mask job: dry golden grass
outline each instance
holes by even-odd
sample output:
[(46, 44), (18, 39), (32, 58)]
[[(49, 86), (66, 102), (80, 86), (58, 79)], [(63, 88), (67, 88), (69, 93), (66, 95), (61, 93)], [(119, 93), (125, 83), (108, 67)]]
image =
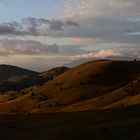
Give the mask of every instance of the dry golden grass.
[[(94, 61), (82, 64), (64, 73), (50, 81), (43, 84), (32, 87), (24, 90), (24, 93), (12, 100), (8, 101), (4, 100), (7, 102), (0, 103), (0, 113), (7, 113), (14, 112), (13, 109), (17, 109), (21, 108), (21, 113), (23, 111), (32, 113), (39, 112), (45, 113), (46, 112), (68, 112), (81, 111), (94, 110), (108, 108), (120, 108), (140, 103), (139, 94), (140, 88), (139, 80), (137, 80), (140, 75), (140, 62), (118, 61), (108, 61), (105, 60), (101, 61)], [(16, 95), (19, 93), (15, 93)]]

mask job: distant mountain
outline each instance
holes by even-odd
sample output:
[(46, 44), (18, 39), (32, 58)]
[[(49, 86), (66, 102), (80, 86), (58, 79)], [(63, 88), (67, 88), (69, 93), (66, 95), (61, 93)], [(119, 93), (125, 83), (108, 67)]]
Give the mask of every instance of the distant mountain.
[(93, 58), (83, 58), (75, 60), (70, 63), (69, 63), (64, 66), (72, 68), (77, 66), (83, 63), (91, 61), (95, 61), (95, 59)]
[(0, 81), (8, 80), (9, 78), (16, 77), (25, 77), (32, 76), (37, 74), (39, 73), (29, 70), (28, 70), (18, 67), (10, 65), (6, 65), (2, 64), (4, 65), (0, 65)]

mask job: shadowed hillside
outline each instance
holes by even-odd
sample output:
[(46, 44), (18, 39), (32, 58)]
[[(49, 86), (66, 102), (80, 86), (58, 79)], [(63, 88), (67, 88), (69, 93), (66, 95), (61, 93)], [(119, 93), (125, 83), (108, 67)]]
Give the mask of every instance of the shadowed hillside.
[(8, 79), (13, 77), (17, 77), (21, 76), (19, 77), (25, 76), (29, 76), (39, 74), (36, 72), (32, 71), (21, 68), (15, 66), (7, 65), (0, 65), (0, 81), (8, 80)]
[(0, 116), (0, 135), (1, 139), (8, 140), (44, 140), (48, 139), (51, 140), (72, 140), (70, 139), (79, 140), (139, 140), (140, 138), (139, 129), (140, 131), (140, 106), (131, 106), (133, 107), (118, 109), (113, 109), (93, 111), (78, 112), (62, 113), (32, 114), (27, 116), (23, 116), (19, 115), (18, 116), (10, 115), (6, 115)]
[(61, 74), (70, 69), (66, 67), (60, 67), (47, 71), (40, 73), (35, 72), (23, 69), (18, 67), (6, 65), (1, 65), (0, 68), (1, 68), (0, 75), (4, 75), (0, 78), (4, 78), (3, 79), (0, 83), (0, 90), (1, 94), (7, 91), (17, 91), (33, 86), (37, 85), (41, 85), (50, 80), (51, 80)]

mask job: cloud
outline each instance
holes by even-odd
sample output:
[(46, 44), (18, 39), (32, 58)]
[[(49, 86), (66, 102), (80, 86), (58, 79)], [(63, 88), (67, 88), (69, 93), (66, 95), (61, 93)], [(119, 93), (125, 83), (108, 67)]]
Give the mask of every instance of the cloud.
[(140, 32), (128, 32), (127, 35), (140, 35)]
[[(109, 42), (126, 43), (140, 43), (139, 36), (138, 36), (139, 34), (138, 33), (136, 37), (133, 33), (138, 32), (140, 31), (140, 22), (133, 21), (126, 19), (128, 18), (124, 18), (118, 17), (120, 18), (115, 17), (111, 17), (101, 16), (100, 17), (96, 17), (92, 18), (87, 17), (80, 19), (79, 19), (75, 22), (79, 23), (80, 27), (81, 28), (65, 28), (65, 30), (57, 31), (58, 32), (50, 30), (50, 34), (47, 35), (53, 37), (59, 37), (57, 38), (64, 37), (82, 38), (91, 39), (97, 39), (104, 40)], [(130, 33), (132, 34), (129, 34)]]
[(65, 10), (66, 14), (72, 17), (84, 16), (92, 16), (109, 15), (107, 16), (114, 15), (118, 15), (116, 16), (125, 15), (139, 15), (140, 11), (139, 7), (140, 3), (140, 1), (138, 0), (105, 0), (63, 0), (63, 2), (65, 6)]
[[(72, 19), (60, 19), (62, 20), (54, 19), (50, 19), (36, 18), (30, 17), (25, 19), (20, 23), (14, 22), (10, 23), (6, 23), (0, 24), (0, 35), (9, 35), (21, 36), (25, 35), (36, 36), (45, 36), (53, 38), (88, 38), (104, 40), (105, 40), (109, 42), (126, 43), (140, 43), (139, 37), (140, 37), (138, 33), (136, 37), (136, 33), (140, 32), (140, 20), (136, 20), (134, 20), (134, 17), (124, 17), (104, 16), (101, 16), (97, 17), (83, 17), (80, 19), (70, 20)], [(135, 16), (136, 19), (138, 19), (139, 18)]]
[(66, 25), (78, 27), (80, 27), (80, 24), (77, 23), (71, 20), (67, 20), (66, 23)]
[(60, 45), (54, 44), (48, 45), (48, 44), (33, 40), (27, 40), (11, 39), (3, 38), (5, 39), (0, 39), (0, 55), (2, 56), (19, 55), (33, 55), (37, 56), (42, 55), (63, 55), (73, 55), (80, 54), (86, 52), (80, 48), (84, 46), (82, 45), (73, 45), (75, 44), (67, 45)]
[(29, 34), (25, 31), (24, 31), (22, 26), (17, 22), (11, 22), (7, 23), (4, 23), (0, 24), (0, 35), (22, 35)]
[[(71, 0), (71, 4), (69, 0), (65, 1), (70, 10), (68, 15), (72, 13), (74, 14), (75, 12), (75, 16), (65, 16), (62, 18), (54, 18), (50, 19), (30, 17), (24, 19), (20, 22), (13, 22), (1, 23), (0, 26), (0, 36), (11, 36), (9, 37), (18, 36), (25, 36), (27, 35), (36, 37), (37, 36), (42, 36), (54, 38), (71, 38), (96, 39), (104, 41), (120, 43), (126, 43), (136, 44), (140, 43), (139, 36), (140, 38), (140, 17), (138, 13), (137, 5), (140, 5), (140, 2), (137, 0), (132, 1), (128, 0), (126, 3), (126, 0), (122, 0), (122, 1), (121, 5), (118, 1), (114, 0), (110, 1), (112, 0), (106, 1), (102, 0), (96, 1), (98, 0), (80, 0), (82, 1), (76, 0)], [(82, 12), (82, 16), (78, 16), (77, 14)], [(97, 14), (96, 15), (94, 10), (96, 10)], [(130, 6), (131, 6), (131, 10), (129, 11)], [(124, 12), (120, 12), (123, 11), (124, 9)]]
[(64, 4), (65, 14), (60, 18), (54, 18), (50, 19), (30, 17), (24, 19), (19, 22), (9, 22), (0, 24), (0, 36), (7, 36), (13, 38), (19, 36), (45, 37), (56, 38), (79, 38), (79, 40), (101, 40), (97, 43), (103, 42), (107, 42), (120, 43), (128, 45), (129, 44), (133, 44), (134, 46), (140, 43), (140, 15), (139, 16), (140, 10), (140, 0), (107, 0), (109, 1), (103, 0), (62, 0)]
[(79, 59), (86, 58), (101, 59), (124, 59), (128, 60), (131, 59), (129, 60), (135, 59), (139, 59), (140, 61), (140, 54), (139, 56), (140, 52), (140, 48), (128, 48), (130, 49), (126, 48), (119, 48), (121, 49), (116, 48), (114, 49), (102, 49), (102, 50), (90, 53), (83, 54), (77, 55), (73, 57), (74, 60)]
[(44, 44), (40, 42), (32, 40), (16, 40), (4, 39), (0, 39), (0, 54), (1, 56), (18, 55), (39, 55), (43, 54), (41, 55), (50, 54), (57, 54), (59, 51), (59, 46), (55, 44), (50, 45)]
[(81, 26), (77, 23), (71, 20), (66, 20), (50, 19), (37, 18), (31, 17), (29, 17), (24, 19), (20, 22), (13, 22), (1, 23), (0, 26), (0, 35), (12, 35), (19, 36), (23, 35), (40, 36), (48, 36), (58, 31), (64, 31), (64, 33), (66, 29), (69, 28), (71, 29), (73, 27), (77, 28)]
[(75, 22), (80, 23), (81, 28), (77, 28), (73, 30), (66, 30), (65, 32), (57, 33), (53, 36), (73, 37), (86, 38), (90, 38), (102, 40), (110, 42), (122, 43), (126, 43), (136, 44), (140, 43), (139, 37), (140, 37), (139, 33), (140, 31), (140, 10), (139, 5), (140, 7), (140, 1), (138, 0), (86, 0), (63, 0), (64, 5), (65, 9), (65, 18), (68, 19), (73, 19)]

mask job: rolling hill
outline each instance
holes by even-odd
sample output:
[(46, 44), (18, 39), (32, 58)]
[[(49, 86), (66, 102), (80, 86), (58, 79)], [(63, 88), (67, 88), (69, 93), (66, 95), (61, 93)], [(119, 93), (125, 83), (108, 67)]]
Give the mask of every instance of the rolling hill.
[[(0, 138), (7, 140), (32, 139), (36, 140), (40, 139), (43, 140), (50, 139), (48, 140), (69, 139), (81, 139), (85, 140), (89, 139), (106, 140), (104, 139), (113, 140), (139, 140), (140, 138), (139, 132), (140, 128), (140, 78), (140, 61), (111, 61), (103, 60), (101, 61), (93, 61), (85, 63), (71, 69), (63, 67), (55, 68), (45, 72), (40, 73), (27, 77), (22, 76), (10, 77), (7, 81), (13, 84), (16, 83), (15, 88), (17, 83), (21, 86), (26, 86), (21, 89), (12, 88), (4, 92), (0, 92)], [(44, 81), (37, 82), (38, 78)], [(30, 85), (27, 83), (31, 83), (35, 83)]]
[[(12, 113), (27, 112), (34, 113), (39, 112), (43, 113), (48, 112), (70, 112), (85, 111), (103, 109), (116, 108), (120, 108), (127, 107), (133, 105), (140, 104), (140, 85), (139, 79), (140, 75), (140, 61), (111, 61), (103, 60), (101, 61), (93, 61), (82, 64), (59, 75), (39, 85), (35, 85), (26, 89), (21, 90), (14, 93), (7, 93), (9, 99), (5, 102), (5, 100), (1, 101), (0, 106), (0, 113)], [(50, 74), (58, 70), (53, 69), (51, 73), (49, 70), (49, 74), (45, 74), (50, 76)], [(44, 73), (39, 75), (44, 77)]]
[(0, 94), (1, 94), (8, 91), (17, 91), (22, 90), (29, 87), (37, 85), (40, 85), (48, 81), (54, 79), (52, 78), (56, 77), (61, 74), (70, 69), (66, 67), (59, 67), (52, 69), (48, 71), (45, 71), (41, 73), (36, 72), (28, 70), (13, 66), (5, 65), (1, 65), (0, 68), (0, 73), (2, 81), (1, 79), (0, 84)]

